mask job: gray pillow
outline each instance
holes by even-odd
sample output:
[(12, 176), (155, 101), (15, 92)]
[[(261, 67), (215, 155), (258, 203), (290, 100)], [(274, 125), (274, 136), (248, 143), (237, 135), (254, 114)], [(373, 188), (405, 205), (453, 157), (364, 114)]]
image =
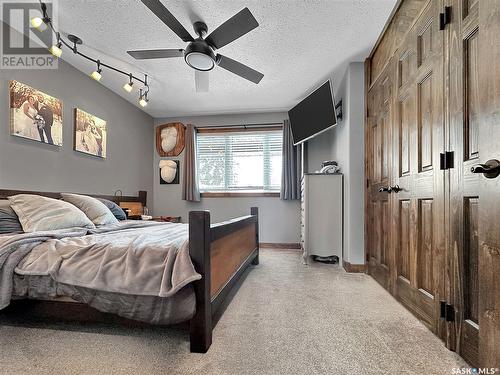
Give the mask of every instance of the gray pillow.
[(111, 211), (107, 208), (105, 204), (95, 198), (84, 195), (64, 193), (60, 193), (65, 202), (66, 201), (72, 204), (78, 208), (96, 225), (115, 224), (119, 222), (114, 216)]
[(21, 194), (9, 197), (9, 201), (12, 208), (18, 216), (24, 232), (48, 231), (78, 227), (95, 228), (95, 226), (83, 212), (70, 203), (64, 201), (36, 195), (24, 194)]
[(115, 202), (106, 199), (100, 198), (96, 198), (104, 204), (106, 205), (106, 206), (118, 220), (122, 221), (127, 219), (126, 215), (122, 208), (118, 206)]
[(16, 232), (22, 232), (23, 230), (21, 224), (17, 215), (14, 211), (10, 206), (9, 200), (0, 200), (0, 234), (6, 234)]

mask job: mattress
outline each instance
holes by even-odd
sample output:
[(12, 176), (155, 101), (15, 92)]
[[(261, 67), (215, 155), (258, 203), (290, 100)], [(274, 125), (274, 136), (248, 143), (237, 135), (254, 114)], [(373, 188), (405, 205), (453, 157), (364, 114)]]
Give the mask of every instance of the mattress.
[(195, 312), (195, 296), (192, 284), (187, 285), (170, 297), (165, 297), (125, 294), (100, 291), (56, 282), (49, 275), (22, 275), (15, 273), (13, 279), (12, 299), (31, 299), (73, 302), (86, 304), (102, 312), (112, 313), (122, 317), (152, 324), (162, 325), (179, 323), (191, 319)]

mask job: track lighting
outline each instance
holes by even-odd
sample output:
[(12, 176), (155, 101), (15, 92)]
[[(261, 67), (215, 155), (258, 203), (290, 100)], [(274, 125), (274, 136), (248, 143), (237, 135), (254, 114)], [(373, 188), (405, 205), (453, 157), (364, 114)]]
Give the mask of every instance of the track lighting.
[(43, 17), (35, 17), (31, 18), (30, 22), (32, 27), (42, 32), (43, 31), (47, 28), (47, 26), (51, 21), (49, 17), (47, 15), (47, 8), (46, 4), (42, 3), (41, 4), (41, 12), (42, 10)]
[(30, 22), (31, 26), (41, 32), (45, 31), (47, 28), (47, 26), (48, 18), (34, 17), (30, 20)]
[(148, 103), (149, 100), (147, 96), (148, 96), (148, 93), (146, 91), (143, 95), (143, 91), (141, 88), (140, 91), (139, 103), (142, 107), (146, 107)]
[(123, 88), (126, 92), (130, 93), (132, 91), (133, 87), (133, 77), (131, 73), (129, 76), (129, 82), (124, 85)]
[(53, 45), (49, 50), (53, 56), (57, 57), (58, 59), (62, 54), (62, 43), (60, 39), (60, 35), (61, 34), (57, 33), (57, 44)]
[(31, 23), (32, 27), (37, 28), (38, 28), (42, 25), (43, 21), (43, 19), (39, 17), (34, 17), (31, 19)]
[(95, 80), (99, 82), (102, 76), (102, 69), (100, 67), (100, 62), (101, 61), (97, 60), (97, 70), (92, 72), (90, 76)]
[(62, 47), (64, 46), (71, 50), (74, 54), (83, 58), (89, 61), (97, 64), (97, 69), (90, 74), (90, 77), (96, 81), (100, 81), (102, 77), (102, 66), (110, 71), (129, 77), (129, 82), (124, 84), (123, 89), (129, 93), (133, 91), (133, 85), (135, 81), (144, 84), (143, 89), (140, 90), (139, 103), (142, 107), (146, 107), (149, 101), (148, 97), (149, 89), (148, 78), (146, 74), (143, 79), (142, 79), (132, 74), (122, 70), (109, 64), (104, 63), (99, 60), (79, 51), (78, 46), (83, 44), (83, 40), (73, 34), (69, 34), (63, 38), (54, 26), (50, 17), (47, 11), (47, 6), (44, 2), (40, 0), (40, 6), (42, 17), (34, 17), (30, 19), (31, 27), (43, 31), (48, 28), (50, 28), (50, 32), (56, 37), (56, 43), (49, 48), (50, 53), (56, 57), (60, 57), (62, 54)]

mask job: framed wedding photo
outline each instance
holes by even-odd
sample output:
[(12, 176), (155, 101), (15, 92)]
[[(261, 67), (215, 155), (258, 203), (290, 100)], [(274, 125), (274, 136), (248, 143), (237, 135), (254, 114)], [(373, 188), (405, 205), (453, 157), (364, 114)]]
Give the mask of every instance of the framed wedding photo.
[(62, 119), (63, 109), (63, 104), (61, 100), (51, 96), (39, 90), (18, 81), (12, 80), (9, 83), (10, 111), (10, 126), (11, 134), (15, 136), (25, 138), (43, 143), (59, 146), (63, 146), (63, 123)]

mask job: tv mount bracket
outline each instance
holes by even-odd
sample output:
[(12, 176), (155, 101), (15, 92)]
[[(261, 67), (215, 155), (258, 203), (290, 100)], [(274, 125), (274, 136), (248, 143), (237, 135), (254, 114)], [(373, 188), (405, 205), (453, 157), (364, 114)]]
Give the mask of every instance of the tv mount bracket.
[(342, 99), (340, 99), (335, 105), (335, 109), (336, 115), (339, 120), (342, 120), (343, 116), (342, 103)]

